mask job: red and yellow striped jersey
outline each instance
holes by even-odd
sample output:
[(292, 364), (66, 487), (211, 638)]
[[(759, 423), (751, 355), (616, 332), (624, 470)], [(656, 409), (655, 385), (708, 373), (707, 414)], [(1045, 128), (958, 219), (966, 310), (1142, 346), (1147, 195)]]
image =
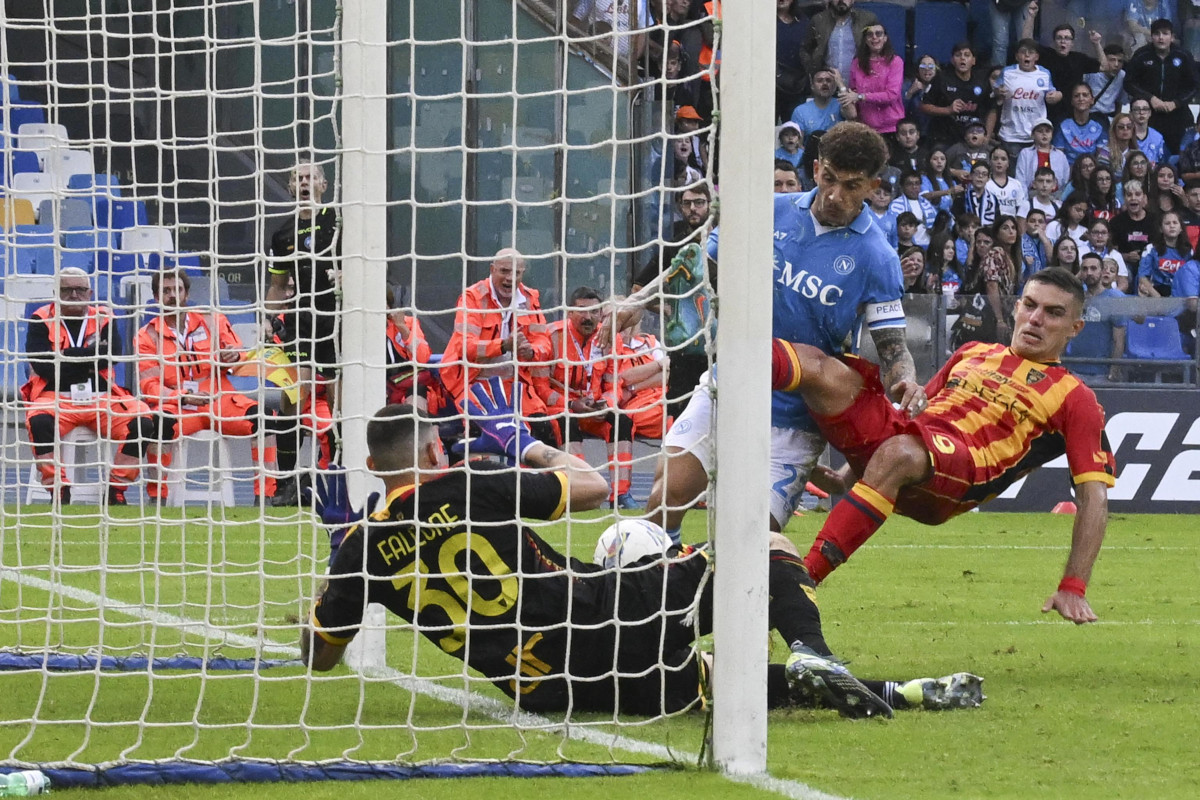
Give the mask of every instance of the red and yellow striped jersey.
[(1027, 473), (1065, 453), (1074, 484), (1097, 480), (1111, 487), (1115, 482), (1115, 460), (1104, 432), (1105, 415), (1093, 391), (1061, 365), (1028, 361), (1001, 344), (970, 343), (957, 350), (925, 387), (930, 403), (919, 419), (930, 435), (927, 440), (937, 448), (939, 428), (952, 434), (954, 440), (967, 443), (975, 473), (965, 477), (975, 486), (970, 493), (977, 499), (993, 496)]

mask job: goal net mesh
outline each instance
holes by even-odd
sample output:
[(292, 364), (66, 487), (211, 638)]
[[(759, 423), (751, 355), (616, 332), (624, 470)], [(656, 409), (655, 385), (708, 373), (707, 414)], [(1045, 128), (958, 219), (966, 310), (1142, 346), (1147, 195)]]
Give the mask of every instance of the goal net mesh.
[[(676, 134), (676, 92), (708, 87), (698, 74), (663, 73), (673, 41), (707, 21), (698, 19), (675, 31), (648, 18), (645, 3), (464, 0), (463, 5), (357, 0), (242, 0), (58, 2), (7, 4), (2, 16), (3, 161), (3, 506), (0, 510), (0, 660), (8, 699), (0, 713), (0, 766), (111, 767), (179, 762), (219, 766), (228, 777), (246, 764), (377, 765), (655, 762), (684, 759), (702, 746), (702, 719), (587, 712), (532, 715), (399, 617), (368, 608), (353, 664), (317, 674), (299, 664), (298, 635), (327, 570), (329, 532), (307, 506), (273, 506), (273, 496), (292, 474), (322, 476), (334, 458), (361, 470), (365, 420), (387, 401), (344, 377), (366, 375), (369, 388), (390, 383), (385, 338), (358, 343), (345, 302), (336, 311), (341, 381), (312, 384), (320, 400), (299, 414), (302, 442), (295, 473), (281, 467), (282, 438), (264, 422), (305, 376), (276, 357), (285, 350), (268, 266), (302, 259), (267, 255), (275, 232), (290, 226), (296, 243), (305, 239), (289, 184), (298, 161), (320, 165), (329, 183), (319, 203), (342, 217), (364, 194), (341, 180), (351, 129), (382, 130), (387, 152), (367, 154), (387, 199), (384, 229), (336, 229), (341, 255), (366, 266), (339, 279), (360, 282), (380, 300), (370, 311), (382, 331), (385, 289), (399, 315), (417, 318), (435, 357), (451, 338), (459, 295), (487, 276), (494, 253), (513, 247), (526, 257), (525, 285), (538, 290), (548, 324), (565, 318), (573, 290), (588, 285), (604, 300), (624, 293), (649, 261), (671, 268), (685, 185), (709, 185), (708, 129)], [(123, 444), (86, 421), (36, 460), (20, 388), (37, 375), (25, 353), (30, 332), (56, 304), (58, 282), (71, 266), (87, 272), (93, 303), (113, 311), (113, 383), (152, 403), (137, 334), (162, 318), (151, 284), (154, 272), (179, 266), (190, 276), (189, 306), (224, 314), (256, 366), (233, 378), (234, 388), (258, 403), (253, 434), (195, 434), (133, 464), (123, 506), (109, 501)], [(680, 366), (703, 372), (712, 351), (708, 282), (695, 249), (675, 261), (688, 277), (664, 288), (663, 314), (643, 316), (642, 327)], [(386, 28), (386, 114), (365, 118), (347, 101), (344, 67), (362, 44), (344, 35), (351, 13), (358, 27)], [(662, 431), (639, 430), (627, 464), (599, 438), (572, 444), (620, 490), (645, 506)], [(556, 548), (586, 561), (616, 510), (528, 524)], [(61, 386), (42, 398), (61, 427), (88, 401)], [(684, 525), (685, 542), (708, 539), (707, 514), (694, 510)], [(615, 356), (589, 352), (570, 369), (615, 368)], [(444, 433), (461, 426), (461, 415), (446, 403), (438, 420)], [(361, 507), (373, 484), (352, 482)], [(601, 388), (615, 403), (623, 392), (618, 384)], [(70, 503), (51, 501), (69, 484)], [(231, 392), (218, 385), (214, 405)]]

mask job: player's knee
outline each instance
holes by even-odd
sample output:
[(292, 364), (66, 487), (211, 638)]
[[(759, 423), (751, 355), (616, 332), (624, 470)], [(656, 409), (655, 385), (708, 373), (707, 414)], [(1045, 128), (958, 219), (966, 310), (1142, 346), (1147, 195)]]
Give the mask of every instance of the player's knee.
[(928, 453), (920, 437), (906, 434), (889, 438), (879, 449), (871, 460), (873, 466), (878, 459), (877, 470), (892, 481), (901, 484), (913, 483), (926, 478), (931, 468)]
[(28, 424), (31, 440), (35, 454), (41, 455), (52, 449), (56, 428), (56, 418), (50, 414), (39, 414), (28, 418)]

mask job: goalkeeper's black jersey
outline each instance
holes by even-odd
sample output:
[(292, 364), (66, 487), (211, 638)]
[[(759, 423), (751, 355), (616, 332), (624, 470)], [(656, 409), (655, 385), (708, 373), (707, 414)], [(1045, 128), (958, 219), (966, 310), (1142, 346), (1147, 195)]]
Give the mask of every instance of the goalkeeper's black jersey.
[[(618, 573), (565, 556), (519, 522), (519, 517), (556, 520), (566, 508), (567, 488), (565, 473), (457, 471), (389, 496), (387, 509), (348, 533), (333, 561), (329, 584), (313, 609), (311, 621), (316, 633), (332, 645), (344, 645), (356, 634), (366, 602), (379, 602), (445, 651), (464, 661), (529, 710), (608, 709), (618, 706), (638, 714), (677, 710), (696, 700), (696, 676), (692, 663), (690, 614), (705, 567), (704, 553), (687, 548), (671, 561)], [(707, 629), (707, 606), (701, 613), (701, 625)]]
[(563, 651), (540, 643), (565, 637), (572, 571), (595, 571), (595, 567), (563, 556), (518, 522), (520, 517), (555, 520), (565, 511), (567, 486), (565, 473), (456, 471), (436, 479), (396, 491), (388, 499), (388, 509), (373, 516), (365, 528), (356, 526), (343, 541), (332, 564), (329, 586), (314, 609), (314, 622), (323, 637), (336, 644), (351, 637), (362, 616), (364, 551), (368, 601), (382, 604), (398, 616), (415, 623), (418, 630), (445, 651), (492, 678), (516, 678), (524, 649), (527, 661), (553, 659), (550, 650)]

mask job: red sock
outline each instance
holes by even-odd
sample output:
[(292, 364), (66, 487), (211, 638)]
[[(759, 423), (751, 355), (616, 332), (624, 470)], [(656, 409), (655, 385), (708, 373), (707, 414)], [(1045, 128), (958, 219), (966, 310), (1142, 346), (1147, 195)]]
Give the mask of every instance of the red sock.
[(894, 499), (886, 497), (860, 480), (854, 485), (846, 497), (834, 507), (805, 558), (804, 563), (814, 581), (820, 583), (826, 576), (847, 559), (880, 528), (894, 510)]

